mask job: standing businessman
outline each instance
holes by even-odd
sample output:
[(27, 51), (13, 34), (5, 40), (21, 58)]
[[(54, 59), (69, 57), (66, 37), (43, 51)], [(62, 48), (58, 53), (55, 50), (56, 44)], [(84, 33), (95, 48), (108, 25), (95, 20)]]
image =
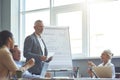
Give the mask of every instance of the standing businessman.
[(41, 73), (44, 62), (48, 62), (52, 60), (52, 57), (48, 58), (47, 59), (48, 52), (45, 44), (42, 38), (41, 37), (42, 31), (43, 33), (44, 26), (42, 21), (40, 20), (36, 20), (34, 24), (34, 28), (35, 32), (32, 34), (26, 37), (24, 44), (24, 57), (26, 58), (26, 62), (27, 61), (32, 58), (36, 59), (35, 60), (35, 64), (31, 69), (30, 67), (29, 72), (33, 74), (40, 75)]

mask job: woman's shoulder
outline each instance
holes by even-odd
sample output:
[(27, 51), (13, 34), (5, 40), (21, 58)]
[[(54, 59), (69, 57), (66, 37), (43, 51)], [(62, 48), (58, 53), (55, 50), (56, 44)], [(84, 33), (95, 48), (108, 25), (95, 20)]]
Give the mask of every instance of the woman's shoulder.
[(112, 63), (109, 64), (112, 66), (114, 66), (114, 64)]
[(4, 59), (5, 59), (12, 56), (12, 55), (9, 50), (8, 48), (4, 47), (3, 46), (0, 50), (0, 56), (1, 60)]
[(114, 64), (111, 62), (110, 62), (105, 66), (109, 66), (114, 67)]
[(3, 54), (9, 53), (9, 49), (5, 46), (4, 46), (0, 48), (0, 52), (1, 56)]

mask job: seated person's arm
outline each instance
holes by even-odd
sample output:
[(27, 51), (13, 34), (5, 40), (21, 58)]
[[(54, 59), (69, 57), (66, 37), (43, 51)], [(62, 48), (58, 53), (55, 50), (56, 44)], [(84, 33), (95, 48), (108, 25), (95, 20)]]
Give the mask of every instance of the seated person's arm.
[(3, 60), (2, 59), (3, 63), (2, 63), (6, 68), (7, 69), (8, 69), (10, 73), (10, 76), (15, 75), (17, 69), (18, 70), (19, 69), (16, 65), (11, 55), (11, 53), (7, 54), (9, 53), (5, 54), (7, 53), (3, 54), (3, 57), (5, 58), (2, 58)]
[(24, 64), (20, 69), (21, 71), (25, 71), (33, 66), (34, 66), (35, 62), (34, 58), (32, 58)]
[(97, 66), (91, 61), (88, 61), (88, 65), (89, 67), (87, 71), (90, 77), (92, 78), (94, 76), (92, 71), (91, 70), (93, 66)]
[(91, 67), (96, 66), (92, 61), (88, 61), (88, 66)]
[(89, 75), (92, 79), (93, 75), (94, 77), (93, 73), (89, 67), (87, 71)]

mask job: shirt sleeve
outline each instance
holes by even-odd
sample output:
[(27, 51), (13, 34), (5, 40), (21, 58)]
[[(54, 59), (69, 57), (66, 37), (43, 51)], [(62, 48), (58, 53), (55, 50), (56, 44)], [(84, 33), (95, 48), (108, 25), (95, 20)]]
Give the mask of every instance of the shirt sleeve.
[(11, 53), (6, 51), (3, 55), (4, 59), (3, 57), (3, 64), (6, 68), (7, 69), (11, 72), (15, 72), (18, 68), (15, 63), (15, 62), (12, 57)]

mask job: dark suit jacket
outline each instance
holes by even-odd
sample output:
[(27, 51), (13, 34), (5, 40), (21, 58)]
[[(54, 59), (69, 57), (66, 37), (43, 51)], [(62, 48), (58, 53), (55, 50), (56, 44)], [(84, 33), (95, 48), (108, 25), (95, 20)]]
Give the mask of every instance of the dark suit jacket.
[[(30, 58), (34, 58), (35, 60), (35, 64), (31, 69), (30, 67), (29, 72), (33, 73), (34, 74), (41, 74), (42, 66), (43, 68), (43, 63), (40, 59), (40, 56), (43, 56), (43, 53), (39, 42), (36, 35), (35, 34), (36, 33), (31, 34), (30, 36), (26, 37), (24, 44), (24, 56), (26, 59), (27, 62)], [(43, 43), (45, 47), (45, 56), (47, 56), (48, 52), (45, 44), (43, 40)]]

